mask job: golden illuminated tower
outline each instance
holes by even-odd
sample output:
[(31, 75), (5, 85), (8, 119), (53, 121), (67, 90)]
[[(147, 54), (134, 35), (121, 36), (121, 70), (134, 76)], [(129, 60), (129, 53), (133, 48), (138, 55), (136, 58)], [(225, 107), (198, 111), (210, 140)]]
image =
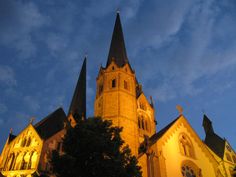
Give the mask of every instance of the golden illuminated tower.
[[(129, 63), (126, 51), (119, 13), (117, 15), (111, 42), (110, 49), (107, 62), (106, 67), (101, 67), (96, 81), (97, 87), (96, 98), (94, 108), (95, 106), (95, 116), (100, 116), (106, 120), (112, 120), (114, 126), (123, 127), (122, 137), (129, 146), (134, 154), (137, 155), (138, 153), (139, 142), (143, 140), (144, 134), (149, 136), (155, 133), (154, 111), (151, 106), (148, 102), (146, 104), (146, 99), (142, 92), (141, 87), (138, 83), (134, 71)], [(138, 111), (141, 105), (142, 106), (148, 109), (151, 108), (151, 112), (149, 109), (149, 113), (150, 118), (143, 118), (147, 115), (143, 112), (148, 112), (148, 110)], [(138, 119), (141, 115), (144, 120)], [(141, 99), (143, 104), (139, 104)]]

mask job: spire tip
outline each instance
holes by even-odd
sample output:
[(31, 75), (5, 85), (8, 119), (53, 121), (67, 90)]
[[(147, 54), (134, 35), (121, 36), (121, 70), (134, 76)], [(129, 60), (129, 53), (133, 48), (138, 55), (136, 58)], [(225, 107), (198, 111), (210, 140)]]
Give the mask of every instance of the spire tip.
[(121, 14), (120, 13), (119, 7), (116, 12), (117, 14)]

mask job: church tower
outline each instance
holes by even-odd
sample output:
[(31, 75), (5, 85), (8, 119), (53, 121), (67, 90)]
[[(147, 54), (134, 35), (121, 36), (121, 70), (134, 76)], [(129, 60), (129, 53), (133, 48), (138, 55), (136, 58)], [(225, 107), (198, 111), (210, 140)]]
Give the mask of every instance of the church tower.
[[(112, 120), (113, 125), (116, 126), (123, 127), (123, 130), (121, 136), (131, 149), (133, 154), (137, 156), (139, 145), (144, 139), (145, 134), (143, 130), (141, 133), (141, 127), (146, 130), (146, 135), (150, 136), (155, 133), (154, 113), (154, 109), (151, 108), (151, 117), (149, 121), (149, 125), (145, 124), (147, 121), (142, 125), (141, 120), (139, 121), (138, 117), (139, 117), (138, 111), (139, 107), (139, 98), (142, 94), (141, 86), (138, 83), (136, 78), (135, 73), (130, 64), (127, 55), (125, 45), (119, 13), (117, 13), (116, 19), (109, 52), (106, 67), (101, 67), (98, 74), (96, 82), (96, 97), (94, 106), (95, 116), (99, 116), (106, 120)], [(152, 105), (148, 103), (148, 105), (144, 107), (149, 109)], [(141, 98), (142, 102), (144, 100), (145, 104), (146, 98)], [(150, 127), (148, 132), (147, 127)]]

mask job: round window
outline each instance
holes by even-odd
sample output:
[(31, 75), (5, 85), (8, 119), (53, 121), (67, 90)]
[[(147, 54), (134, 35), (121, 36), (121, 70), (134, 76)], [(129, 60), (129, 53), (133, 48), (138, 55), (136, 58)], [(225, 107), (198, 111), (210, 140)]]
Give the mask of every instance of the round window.
[(191, 167), (184, 165), (186, 166), (182, 166), (182, 169), (181, 169), (183, 177), (196, 177), (196, 175), (194, 171)]

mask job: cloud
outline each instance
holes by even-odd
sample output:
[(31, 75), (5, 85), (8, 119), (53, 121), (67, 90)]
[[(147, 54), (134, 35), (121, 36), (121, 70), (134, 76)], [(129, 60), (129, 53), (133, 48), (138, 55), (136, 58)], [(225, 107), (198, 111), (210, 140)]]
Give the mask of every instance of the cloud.
[(16, 1), (0, 1), (0, 27), (1, 25), (0, 34), (0, 44), (4, 46), (9, 48), (13, 48), (17, 51), (21, 58), (29, 58), (35, 54), (37, 49), (32, 39), (32, 32), (33, 32), (43, 26), (46, 22), (46, 18), (42, 16), (37, 7), (34, 3), (30, 2)]
[(17, 83), (17, 81), (16, 81), (14, 72), (12, 68), (8, 66), (0, 65), (0, 85), (3, 84), (9, 86), (15, 86)]
[[(144, 82), (144, 86), (147, 86), (147, 91), (156, 97), (160, 101), (165, 101), (173, 99), (179, 96), (195, 96), (211, 87), (210, 83), (201, 84), (207, 78), (214, 78), (215, 75), (231, 68), (236, 65), (236, 43), (231, 39), (236, 39), (236, 35), (231, 31), (236, 29), (236, 24), (233, 20), (235, 16), (219, 11), (223, 7), (215, 1), (210, 0), (206, 1), (192, 1), (182, 6), (182, 3), (176, 2), (177, 6), (166, 6), (168, 2), (157, 8), (163, 8), (162, 12), (155, 12), (157, 18), (151, 24), (147, 15), (142, 18), (147, 20), (147, 29), (139, 29), (140, 35), (137, 40), (134, 39), (136, 47), (131, 56), (137, 58), (136, 61), (139, 70), (144, 70), (149, 72), (142, 73), (141, 77)], [(213, 89), (215, 91), (224, 89), (219, 82), (224, 82), (217, 79), (219, 89)], [(149, 60), (142, 60), (145, 56)], [(154, 27), (149, 28), (150, 24)], [(231, 40), (226, 39), (230, 36)], [(225, 90), (230, 87), (224, 87)], [(157, 82), (149, 82), (154, 80)]]

